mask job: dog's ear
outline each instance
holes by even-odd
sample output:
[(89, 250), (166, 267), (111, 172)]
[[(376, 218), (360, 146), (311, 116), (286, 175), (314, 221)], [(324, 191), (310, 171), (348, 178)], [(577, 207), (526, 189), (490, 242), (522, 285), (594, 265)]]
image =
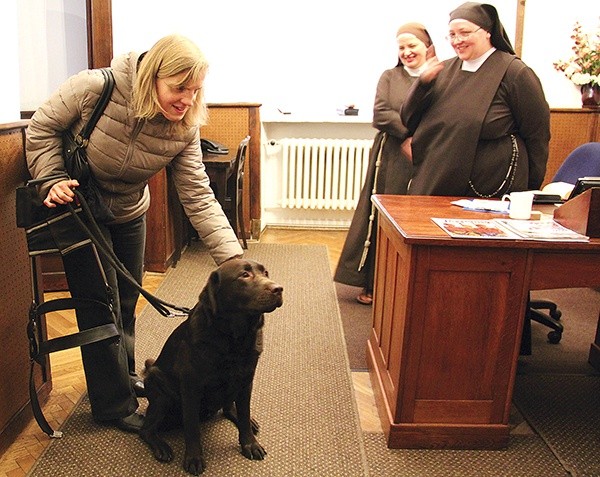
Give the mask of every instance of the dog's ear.
[(201, 295), (201, 299), (203, 306), (207, 308), (211, 315), (211, 316), (216, 314), (218, 309), (217, 298), (218, 290), (221, 282), (219, 271), (215, 269), (211, 274), (203, 291)]

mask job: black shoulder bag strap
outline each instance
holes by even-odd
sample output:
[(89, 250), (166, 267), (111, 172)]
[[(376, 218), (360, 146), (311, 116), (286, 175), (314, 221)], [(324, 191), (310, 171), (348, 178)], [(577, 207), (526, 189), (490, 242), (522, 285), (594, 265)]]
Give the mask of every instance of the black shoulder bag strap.
[(103, 89), (100, 97), (96, 105), (88, 122), (82, 129), (75, 139), (78, 145), (85, 147), (89, 138), (99, 119), (102, 115), (111, 97), (115, 83), (113, 72), (110, 68), (102, 68), (101, 71), (105, 80)]

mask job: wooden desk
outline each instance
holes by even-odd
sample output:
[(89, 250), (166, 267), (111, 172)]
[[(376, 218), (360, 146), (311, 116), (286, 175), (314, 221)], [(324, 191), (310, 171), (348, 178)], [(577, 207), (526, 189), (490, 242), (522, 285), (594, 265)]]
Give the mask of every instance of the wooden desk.
[[(590, 243), (565, 243), (504, 240), (452, 239), (431, 221), (430, 217), (491, 218), (495, 215), (463, 210), (450, 204), (452, 197), (429, 197), (376, 195), (373, 199), (379, 213), (372, 331), (367, 346), (367, 355), (376, 399), (389, 448), (444, 448), (497, 449), (507, 446), (509, 435), (508, 422), (528, 291), (534, 289), (600, 286), (600, 239), (592, 239)], [(600, 328), (591, 347), (590, 362), (600, 369)]]
[[(210, 185), (214, 193), (217, 200), (221, 205), (226, 215), (233, 230), (236, 231), (235, 216), (226, 207), (226, 199), (229, 179), (234, 172), (233, 169), (237, 153), (237, 149), (234, 151), (230, 150), (229, 154), (225, 155), (211, 154), (203, 154), (203, 162), (210, 180)], [(191, 237), (198, 237), (197, 233), (183, 211), (180, 211), (181, 219), (185, 225), (183, 228), (185, 236), (182, 240), (187, 243)], [(180, 253), (176, 257), (177, 262), (180, 257)]]

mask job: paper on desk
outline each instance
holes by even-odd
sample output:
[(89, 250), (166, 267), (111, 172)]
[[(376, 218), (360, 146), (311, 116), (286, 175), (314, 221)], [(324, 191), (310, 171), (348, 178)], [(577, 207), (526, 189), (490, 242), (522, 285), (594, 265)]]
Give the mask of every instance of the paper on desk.
[(494, 200), (478, 199), (461, 199), (451, 202), (454, 206), (455, 205), (459, 206), (465, 209), (491, 212), (508, 213), (510, 204), (509, 201)]
[(505, 219), (472, 219), (440, 218), (430, 218), (449, 235), (454, 238), (504, 239), (517, 239), (566, 242), (589, 242), (589, 237), (578, 233), (564, 227), (553, 220), (540, 220), (536, 221)]
[(541, 220), (537, 221), (505, 219), (495, 219), (495, 221), (517, 234), (526, 239), (537, 240), (562, 241), (588, 242), (590, 237), (578, 233), (561, 225), (553, 220)]

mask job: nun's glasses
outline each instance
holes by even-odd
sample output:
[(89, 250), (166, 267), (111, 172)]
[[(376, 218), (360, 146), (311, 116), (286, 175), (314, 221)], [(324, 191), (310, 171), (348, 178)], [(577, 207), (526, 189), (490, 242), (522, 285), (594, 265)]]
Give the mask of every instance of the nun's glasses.
[(479, 28), (473, 31), (469, 32), (465, 32), (465, 31), (457, 33), (451, 32), (444, 38), (448, 41), (452, 43), (452, 42), (457, 41), (464, 41), (468, 40), (470, 36), (480, 30), (481, 30), (481, 26)]

